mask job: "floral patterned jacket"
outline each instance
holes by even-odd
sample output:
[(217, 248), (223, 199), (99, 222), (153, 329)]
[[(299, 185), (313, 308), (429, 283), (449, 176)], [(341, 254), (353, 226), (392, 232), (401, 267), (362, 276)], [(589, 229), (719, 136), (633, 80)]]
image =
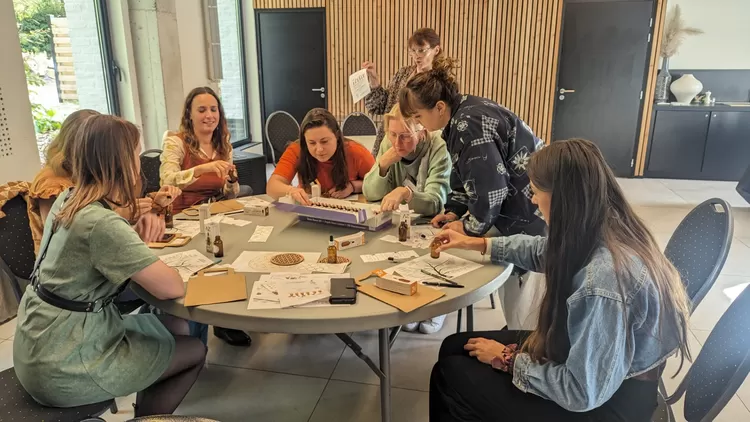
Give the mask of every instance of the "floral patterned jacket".
[(445, 206), (445, 212), (452, 212), (462, 217), (465, 233), (474, 236), (482, 236), (494, 225), (503, 235), (522, 234), (541, 235), (544, 231), (544, 224), (539, 217), (537, 207), (531, 203), (531, 190), (526, 168), (531, 154), (544, 146), (543, 141), (537, 137), (524, 121), (507, 109), (488, 99), (465, 94), (457, 108), (453, 111), (450, 122), (443, 131), (443, 138), (446, 142), (453, 166), (451, 181), (452, 191)]

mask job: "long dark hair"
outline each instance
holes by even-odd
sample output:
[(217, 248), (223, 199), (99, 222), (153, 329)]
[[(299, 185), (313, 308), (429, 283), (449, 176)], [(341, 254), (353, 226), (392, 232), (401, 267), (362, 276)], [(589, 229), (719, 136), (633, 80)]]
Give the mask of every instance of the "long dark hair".
[(55, 218), (55, 229), (59, 223), (69, 229), (77, 212), (100, 199), (104, 199), (118, 207), (129, 208), (131, 215), (136, 215), (138, 197), (141, 185), (138, 160), (136, 153), (140, 136), (137, 127), (132, 123), (115, 116), (98, 114), (89, 117), (84, 121), (73, 138), (71, 151), (72, 178), (76, 186), (71, 198), (67, 200)]
[(183, 114), (180, 125), (180, 132), (181, 138), (188, 144), (189, 153), (194, 156), (199, 156), (200, 150), (199, 142), (195, 134), (191, 118), (191, 113), (192, 103), (195, 97), (202, 94), (208, 94), (213, 96), (217, 101), (219, 112), (219, 122), (212, 135), (212, 146), (220, 160), (228, 160), (230, 152), (232, 148), (230, 142), (230, 134), (223, 107), (218, 95), (209, 87), (198, 87), (190, 91), (185, 100), (183, 110)]
[(544, 268), (546, 291), (541, 306), (537, 328), (524, 343), (523, 349), (537, 361), (550, 360), (560, 363), (566, 361), (570, 346), (567, 329), (567, 300), (572, 293), (572, 278), (588, 263), (596, 249), (605, 245), (612, 255), (622, 292), (625, 280), (639, 276), (629, 272), (628, 265), (632, 257), (637, 257), (645, 266), (658, 293), (661, 305), (659, 327), (663, 336), (676, 336), (682, 359), (691, 359), (687, 343), (687, 323), (689, 316), (689, 302), (678, 272), (660, 250), (653, 236), (628, 203), (613, 173), (607, 165), (600, 151), (592, 142), (580, 138), (556, 142), (532, 155), (528, 168), (529, 176), (536, 189), (551, 194), (551, 203), (548, 218), (549, 230)]
[(321, 108), (314, 108), (308, 112), (301, 123), (299, 139), (301, 155), (298, 161), (297, 170), (302, 185), (306, 186), (314, 182), (317, 177), (317, 172), (318, 160), (310, 154), (306, 141), (305, 134), (308, 129), (325, 126), (332, 131), (336, 139), (336, 150), (331, 159), (333, 160), (332, 179), (337, 190), (344, 190), (349, 182), (348, 170), (346, 156), (346, 141), (343, 136), (338, 123), (335, 118), (328, 110)]
[(440, 100), (446, 103), (451, 110), (455, 110), (460, 102), (461, 96), (457, 79), (454, 72), (458, 67), (458, 63), (455, 59), (441, 55), (437, 55), (434, 60), (432, 69), (415, 75), (409, 79), (406, 85), (399, 93), (399, 106), (404, 117), (409, 118), (416, 114), (416, 109), (433, 109)]

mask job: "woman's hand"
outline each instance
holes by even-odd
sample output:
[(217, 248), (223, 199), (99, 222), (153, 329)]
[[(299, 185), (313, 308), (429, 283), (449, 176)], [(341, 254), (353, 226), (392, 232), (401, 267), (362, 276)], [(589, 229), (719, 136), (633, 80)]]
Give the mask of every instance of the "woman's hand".
[(145, 243), (153, 242), (157, 242), (161, 240), (166, 230), (164, 218), (152, 212), (147, 212), (139, 217), (134, 229)]
[(135, 219), (150, 212), (152, 208), (153, 204), (153, 200), (148, 197), (143, 198), (139, 198), (136, 200), (137, 206), (136, 215), (132, 217), (131, 222)]
[(445, 224), (459, 219), (459, 216), (454, 213), (450, 212), (448, 213), (441, 213), (435, 216), (431, 221), (432, 226), (436, 228), (440, 228)]
[(389, 167), (401, 160), (401, 156), (399, 156), (395, 148), (391, 148), (386, 151), (378, 158), (378, 162), (381, 172), (381, 176), (384, 176), (386, 174)]
[(290, 196), (297, 202), (304, 205), (311, 205), (311, 202), (307, 193), (305, 190), (299, 187), (290, 187), (289, 191), (286, 194)]
[(474, 251), (484, 252), (486, 247), (485, 239), (481, 237), (480, 238), (470, 237), (449, 229), (442, 231), (435, 236), (435, 239), (440, 241), (441, 245), (437, 250), (441, 252), (449, 249), (453, 249), (476, 250)]
[(391, 211), (399, 209), (400, 204), (408, 199), (409, 195), (409, 190), (404, 187), (398, 187), (383, 197), (381, 201), (381, 207), (380, 205), (382, 211)]
[(174, 186), (164, 185), (154, 196), (154, 200), (156, 204), (162, 207), (165, 207), (171, 204), (177, 197), (181, 195), (182, 191), (178, 188)]
[(480, 362), (491, 365), (492, 361), (495, 357), (502, 357), (506, 346), (496, 341), (483, 338), (471, 338), (464, 347), (465, 350), (469, 351), (470, 356), (476, 357)]
[(204, 174), (213, 173), (219, 177), (226, 180), (229, 176), (230, 171), (236, 167), (230, 163), (225, 161), (217, 160), (194, 167), (194, 173), (196, 177)]
[(328, 191), (328, 195), (333, 198), (339, 199), (343, 199), (348, 197), (354, 193), (354, 188), (352, 183), (348, 182), (344, 190), (337, 190), (334, 188)]
[(371, 89), (379, 88), (381, 85), (378, 73), (375, 67), (375, 64), (369, 61), (365, 61), (362, 65), (362, 68), (367, 70), (368, 79), (370, 84)]
[(446, 230), (452, 230), (463, 235), (466, 235), (464, 228), (464, 226), (463, 221), (459, 220), (455, 220), (450, 222), (443, 225), (443, 229)]

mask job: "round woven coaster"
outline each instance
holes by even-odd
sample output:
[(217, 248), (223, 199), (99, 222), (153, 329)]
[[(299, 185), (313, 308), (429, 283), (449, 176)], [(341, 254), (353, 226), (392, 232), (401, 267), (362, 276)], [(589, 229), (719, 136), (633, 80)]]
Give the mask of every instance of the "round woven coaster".
[[(348, 263), (352, 261), (348, 258), (343, 256), (338, 255), (340, 256), (337, 256), (337, 262), (338, 264), (343, 263)], [(318, 261), (318, 263), (328, 263), (327, 257), (323, 256), (325, 257), (321, 257)]]
[(281, 266), (289, 266), (298, 264), (304, 261), (304, 257), (302, 255), (294, 253), (281, 253), (283, 254), (278, 254), (272, 257), (270, 261), (273, 264)]

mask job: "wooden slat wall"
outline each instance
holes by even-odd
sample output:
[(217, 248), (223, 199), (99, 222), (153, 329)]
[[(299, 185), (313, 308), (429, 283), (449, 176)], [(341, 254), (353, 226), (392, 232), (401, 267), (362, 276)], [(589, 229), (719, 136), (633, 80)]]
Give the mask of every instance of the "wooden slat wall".
[(340, 118), (353, 111), (365, 111), (363, 102), (353, 104), (348, 87), (348, 76), (360, 68), (362, 61), (369, 60), (376, 63), (383, 82), (387, 83), (399, 68), (410, 63), (406, 42), (411, 33), (420, 27), (432, 27), (440, 34), (445, 53), (460, 60), (461, 66), (457, 73), (462, 92), (491, 98), (511, 109), (528, 123), (542, 139), (551, 139), (552, 120), (557, 74), (557, 64), (563, 0), (305, 0), (256, 0), (255, 8), (325, 7), (327, 23), (327, 50), (329, 109)]
[(643, 176), (645, 165), (651, 121), (652, 109), (654, 101), (656, 79), (658, 74), (659, 58), (661, 48), (664, 24), (667, 6), (667, 0), (656, 0), (656, 12), (654, 20), (654, 28), (652, 40), (653, 44), (648, 71), (648, 76), (643, 109), (636, 159), (636, 163), (634, 176)]

